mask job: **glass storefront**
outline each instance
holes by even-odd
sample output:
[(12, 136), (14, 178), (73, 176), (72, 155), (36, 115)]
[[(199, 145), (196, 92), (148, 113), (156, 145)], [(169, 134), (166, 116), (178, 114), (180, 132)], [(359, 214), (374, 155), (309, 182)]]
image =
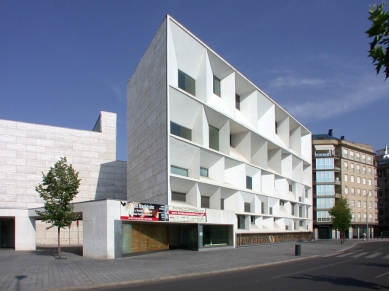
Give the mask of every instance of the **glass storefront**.
[(220, 247), (229, 246), (233, 246), (233, 225), (199, 225), (199, 248)]

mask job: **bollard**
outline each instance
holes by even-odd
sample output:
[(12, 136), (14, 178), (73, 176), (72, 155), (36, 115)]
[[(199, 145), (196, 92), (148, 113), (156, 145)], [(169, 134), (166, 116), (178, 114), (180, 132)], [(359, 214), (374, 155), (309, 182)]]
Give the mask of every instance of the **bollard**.
[(301, 256), (301, 246), (302, 245), (299, 244), (295, 245), (295, 256)]

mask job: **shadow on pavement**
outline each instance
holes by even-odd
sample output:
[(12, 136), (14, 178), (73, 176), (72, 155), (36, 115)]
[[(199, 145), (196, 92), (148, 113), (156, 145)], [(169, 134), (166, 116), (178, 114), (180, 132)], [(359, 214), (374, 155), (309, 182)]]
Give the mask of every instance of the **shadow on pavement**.
[(302, 280), (310, 280), (316, 282), (320, 281), (323, 282), (327, 282), (335, 285), (347, 287), (355, 287), (355, 290), (357, 287), (375, 290), (387, 290), (389, 289), (389, 285), (384, 286), (384, 285), (373, 283), (375, 282), (367, 282), (365, 281), (352, 278), (343, 277), (327, 276), (321, 276), (301, 275), (303, 276), (295, 277), (289, 277), (287, 278)]

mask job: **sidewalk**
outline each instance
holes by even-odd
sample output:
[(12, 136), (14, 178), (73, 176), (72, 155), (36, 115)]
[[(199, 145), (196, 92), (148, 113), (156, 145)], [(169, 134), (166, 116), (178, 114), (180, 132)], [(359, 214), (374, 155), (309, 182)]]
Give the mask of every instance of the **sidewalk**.
[(295, 256), (295, 243), (270, 244), (213, 251), (201, 252), (182, 250), (174, 250), (163, 252), (147, 254), (112, 260), (99, 260), (84, 258), (72, 249), (63, 248), (63, 255), (68, 258), (64, 260), (56, 260), (53, 256), (55, 249), (39, 249), (35, 251), (15, 251), (11, 249), (0, 249), (0, 291), (27, 290), (62, 290), (78, 288), (88, 289), (94, 287), (124, 284), (203, 274), (241, 269), (295, 260), (315, 256), (324, 256), (353, 247), (358, 242), (363, 240), (349, 240), (344, 244), (340, 244), (340, 240), (317, 240), (310, 242), (301, 242), (301, 256)]

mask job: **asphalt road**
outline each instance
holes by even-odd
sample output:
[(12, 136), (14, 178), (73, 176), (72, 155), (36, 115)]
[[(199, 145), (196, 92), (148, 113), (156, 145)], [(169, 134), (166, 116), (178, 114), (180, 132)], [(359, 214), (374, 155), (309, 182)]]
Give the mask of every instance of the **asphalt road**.
[(147, 283), (118, 286), (111, 286), (107, 288), (97, 288), (92, 290), (167, 290), (171, 291), (180, 290), (226, 290), (287, 290), (312, 291), (329, 290), (333, 291), (340, 290), (389, 290), (389, 242), (375, 242), (373, 243), (360, 244), (355, 247), (344, 252), (326, 257), (318, 257), (294, 262), (249, 269), (243, 271), (229, 272), (199, 276), (193, 276), (177, 279), (156, 281)]

